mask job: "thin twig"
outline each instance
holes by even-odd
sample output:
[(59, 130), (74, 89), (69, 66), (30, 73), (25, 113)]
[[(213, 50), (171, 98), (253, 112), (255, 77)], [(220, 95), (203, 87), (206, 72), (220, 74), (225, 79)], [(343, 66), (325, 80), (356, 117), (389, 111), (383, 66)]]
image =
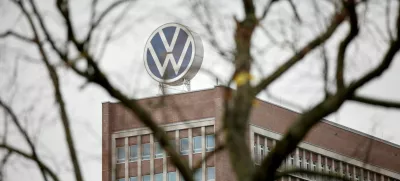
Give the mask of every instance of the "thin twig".
[(330, 25), (325, 32), (318, 36), (301, 49), (298, 53), (294, 55), (281, 66), (271, 74), (271, 75), (264, 79), (260, 81), (260, 83), (255, 87), (254, 94), (257, 94), (264, 89), (271, 83), (281, 76), (284, 73), (305, 57), (310, 52), (330, 38), (339, 26), (342, 23), (346, 16), (346, 12), (347, 11), (343, 10), (342, 11), (334, 15), (333, 17)]
[(39, 159), (36, 157), (30, 154), (26, 153), (23, 151), (6, 144), (0, 144), (0, 149), (3, 149), (15, 154), (23, 157), (29, 160), (31, 160), (37, 163), (40, 168), (40, 169), (45, 171), (45, 173), (49, 174), (51, 178), (55, 181), (59, 181), (59, 179), (55, 172), (51, 170), (48, 166)]
[(378, 106), (390, 108), (400, 108), (400, 101), (396, 102), (397, 101), (384, 100), (368, 97), (357, 95), (354, 96), (350, 99), (357, 102), (359, 102), (375, 106)]

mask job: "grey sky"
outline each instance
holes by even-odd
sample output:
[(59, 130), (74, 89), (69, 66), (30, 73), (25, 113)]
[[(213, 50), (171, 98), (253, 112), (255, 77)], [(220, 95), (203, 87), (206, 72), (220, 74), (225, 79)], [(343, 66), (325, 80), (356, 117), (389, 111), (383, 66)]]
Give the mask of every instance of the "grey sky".
[[(142, 56), (146, 40), (157, 27), (167, 22), (178, 22), (188, 26), (194, 31), (202, 35), (205, 50), (203, 64), (203, 68), (211, 71), (218, 75), (225, 82), (233, 71), (232, 66), (226, 60), (222, 60), (207, 42), (206, 32), (194, 18), (185, 1), (139, 1), (133, 4), (125, 18), (115, 30), (124, 34), (111, 43), (101, 61), (101, 66), (116, 86), (135, 98), (154, 96), (158, 93), (158, 85), (145, 71)], [(63, 180), (72, 180), (70, 163), (65, 164), (68, 159), (64, 138), (53, 98), (53, 91), (43, 65), (22, 59), (21, 52), (38, 58), (37, 50), (17, 41), (9, 39), (0, 41), (0, 97), (10, 102), (13, 93), (12, 105), (20, 114), (26, 114), (26, 110), (32, 110), (27, 114), (29, 118), (25, 124), (30, 126), (32, 134), (37, 132), (40, 154), (55, 168), (59, 167)], [(116, 101), (108, 96), (98, 85), (85, 85), (85, 81), (69, 70), (60, 67), (62, 88), (72, 122), (74, 136), (85, 180), (101, 180), (101, 102)], [(297, 107), (284, 103), (288, 101), (306, 109), (322, 98), (321, 64), (317, 51), (283, 77), (273, 84), (269, 90), (277, 99), (271, 99), (262, 94), (260, 98), (301, 112)], [(399, 123), (400, 111), (364, 105), (357, 103), (348, 102), (335, 114), (327, 118), (332, 121), (400, 145)], [(282, 3), (283, 9), (273, 8), (265, 24), (278, 41), (282, 38), (281, 31), (288, 31), (287, 37), (298, 38), (299, 46), (309, 40), (315, 32), (319, 32), (317, 23), (309, 7), (301, 6), (299, 11), (313, 18), (304, 20), (311, 25), (294, 28), (293, 18), (287, 5)], [(384, 47), (370, 37), (369, 32), (362, 32), (356, 46), (352, 46), (348, 58), (352, 60), (348, 70), (349, 79), (360, 75), (377, 63)], [(398, 54), (391, 68), (381, 77), (361, 89), (360, 93), (390, 100), (400, 100), (400, 58)], [(219, 42), (226, 49), (232, 48), (232, 30), (228, 29), (234, 27), (233, 16), (241, 17), (240, 2), (224, 0), (212, 3), (214, 10), (219, 10), (212, 22), (224, 31), (217, 32)], [(269, 50), (263, 55), (254, 50), (255, 59), (265, 76), (293, 53), (288, 47), (269, 47), (267, 42), (271, 41), (263, 35), (262, 31), (258, 30), (253, 42), (260, 50)], [(8, 2), (0, 2), (0, 19), (3, 24), (0, 28), (0, 33), (12, 26), (19, 32), (28, 33), (28, 27), (24, 20), (18, 19), (16, 7)], [(7, 168), (9, 180), (41, 178), (33, 164), (23, 162)], [(63, 38), (58, 15), (50, 9), (54, 6), (52, 0), (46, 0), (39, 3), (53, 34)], [(75, 13), (73, 17), (80, 32), (86, 32), (85, 26), (89, 13), (88, 8), (89, 2), (72, 1), (71, 7)], [(192, 81), (192, 90), (209, 89), (214, 87), (216, 79), (201, 71)], [(332, 51), (329, 57), (334, 58), (334, 52), (347, 27), (343, 27), (326, 46)], [(25, 143), (15, 134), (11, 137), (17, 147), (26, 148)], [(13, 67), (17, 66), (17, 79), (11, 88)], [(260, 73), (254, 68), (255, 82), (259, 79)], [(381, 7), (372, 10), (378, 14), (383, 12)], [(331, 14), (332, 9), (326, 8), (325, 17)], [(291, 22), (281, 27), (279, 22)], [(106, 23), (102, 27), (106, 29), (111, 27)], [(4, 120), (0, 118), (0, 129)], [(104, 8), (106, 3), (101, 3), (100, 7)]]

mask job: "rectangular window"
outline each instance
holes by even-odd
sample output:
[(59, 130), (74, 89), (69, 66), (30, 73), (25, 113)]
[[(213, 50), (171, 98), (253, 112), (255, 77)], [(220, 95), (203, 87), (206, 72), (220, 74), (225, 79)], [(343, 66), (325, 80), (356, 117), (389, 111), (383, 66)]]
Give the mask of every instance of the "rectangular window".
[(299, 165), (300, 166), (298, 167), (303, 168), (302, 158), (303, 157), (299, 156), (299, 161), (298, 159)]
[[(169, 140), (169, 142), (172, 148), (176, 149), (176, 144), (175, 140)], [(168, 158), (170, 155), (167, 154)]]
[(309, 160), (307, 159), (305, 159), (306, 167), (307, 170), (309, 170)]
[(150, 158), (150, 144), (148, 143), (144, 144), (142, 146), (142, 160), (149, 160)]
[(125, 178), (120, 178), (118, 179), (116, 180), (118, 181), (125, 181)]
[(180, 141), (180, 153), (183, 155), (187, 155), (189, 152), (189, 142), (188, 138), (181, 138)]
[(150, 175), (145, 175), (143, 176), (142, 177), (142, 181), (150, 181)]
[(117, 163), (121, 163), (125, 162), (125, 151), (124, 147), (118, 147), (117, 150)]
[(160, 174), (155, 174), (154, 177), (154, 181), (163, 181), (163, 173), (158, 173)]
[(260, 145), (260, 159), (263, 159), (264, 157), (264, 145)]
[(214, 181), (215, 179), (215, 167), (208, 167), (207, 170), (207, 174), (206, 172), (207, 176), (207, 181)]
[(168, 172), (167, 179), (167, 181), (176, 181), (176, 172)]
[(163, 150), (161, 146), (157, 141), (154, 145), (155, 145), (155, 151), (154, 155), (155, 153), (155, 158), (162, 158), (163, 156)]
[(215, 147), (215, 139), (214, 135), (206, 135), (206, 149), (207, 153), (209, 151), (213, 151)]
[(198, 168), (194, 174), (194, 180), (197, 181), (202, 181), (202, 170), (200, 167), (199, 170)]
[(289, 160), (289, 165), (293, 166), (294, 164), (294, 159), (293, 155), (290, 155), (289, 159), (290, 161)]
[(137, 177), (131, 177), (130, 176), (129, 181), (137, 181)]
[(254, 159), (257, 165), (258, 161), (258, 158), (257, 145), (255, 142), (253, 147), (254, 153)]
[(138, 146), (136, 145), (131, 145), (130, 148), (130, 156), (129, 160), (132, 161), (137, 161), (138, 155)]
[(201, 138), (203, 137), (199, 136), (195, 136), (197, 137), (193, 137), (193, 153), (200, 153), (202, 150), (202, 142), (201, 144), (202, 140), (201, 142), (202, 139)]

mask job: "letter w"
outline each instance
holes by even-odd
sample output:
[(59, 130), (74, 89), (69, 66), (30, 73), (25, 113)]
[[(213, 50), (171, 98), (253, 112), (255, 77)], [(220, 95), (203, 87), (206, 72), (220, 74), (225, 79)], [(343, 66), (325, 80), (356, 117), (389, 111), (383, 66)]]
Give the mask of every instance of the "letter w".
[(172, 64), (175, 74), (179, 74), (178, 73), (183, 61), (183, 59), (185, 56), (190, 43), (191, 42), (189, 37), (187, 38), (182, 52), (179, 58), (178, 62), (177, 63), (172, 53), (173, 49), (174, 49), (177, 38), (180, 29), (181, 28), (177, 27), (174, 33), (173, 38), (170, 45), (168, 43), (164, 34), (162, 30), (159, 31), (160, 36), (164, 46), (167, 50), (167, 54), (164, 61), (162, 66), (157, 56), (151, 43), (150, 42), (149, 50), (153, 58), (157, 68), (161, 76), (163, 76), (167, 68), (169, 61)]

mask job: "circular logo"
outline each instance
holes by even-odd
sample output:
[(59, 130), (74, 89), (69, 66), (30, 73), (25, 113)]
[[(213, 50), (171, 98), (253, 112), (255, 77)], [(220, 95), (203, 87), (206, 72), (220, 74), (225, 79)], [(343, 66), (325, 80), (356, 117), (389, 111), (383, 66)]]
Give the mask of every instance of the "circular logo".
[(144, 54), (144, 63), (147, 71), (153, 79), (161, 83), (172, 85), (181, 85), (185, 80), (188, 81), (193, 78), (200, 68), (203, 58), (203, 47), (200, 36), (194, 32), (190, 31), (187, 27), (176, 23), (169, 23), (161, 26), (152, 33), (146, 44)]

